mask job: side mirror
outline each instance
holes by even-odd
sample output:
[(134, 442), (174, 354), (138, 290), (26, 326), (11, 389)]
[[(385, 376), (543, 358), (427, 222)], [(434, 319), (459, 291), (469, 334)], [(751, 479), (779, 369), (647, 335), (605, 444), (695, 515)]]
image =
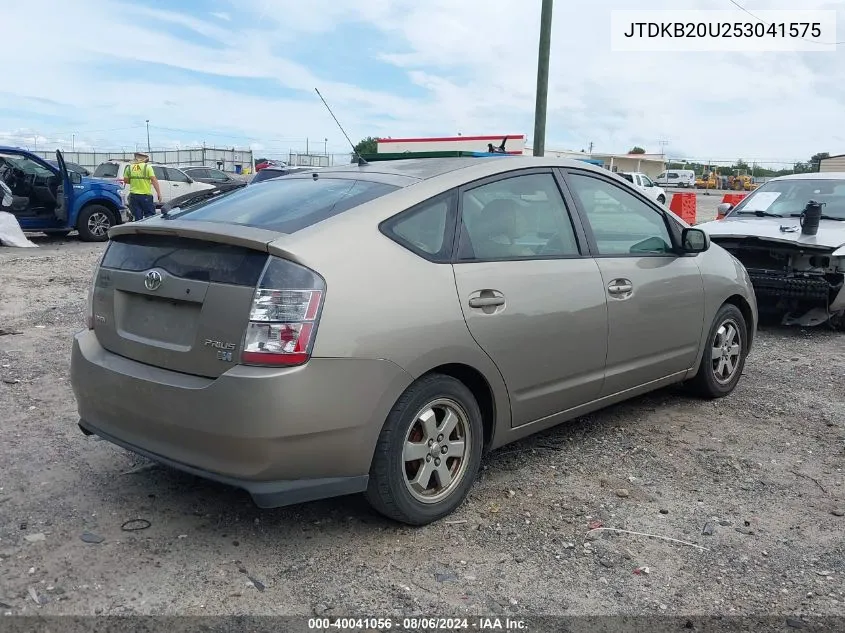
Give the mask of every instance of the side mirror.
[(71, 171), (70, 173), (69, 171), (69, 176), (71, 183), (75, 185), (77, 184), (81, 184), (82, 182), (82, 177), (79, 173)]
[(701, 229), (693, 228), (685, 228), (682, 232), (682, 243), (684, 252), (689, 253), (699, 253), (707, 251), (710, 246), (710, 239), (708, 234)]
[(723, 219), (727, 214), (729, 212), (733, 209), (734, 205), (730, 203), (720, 203), (717, 208), (717, 220)]

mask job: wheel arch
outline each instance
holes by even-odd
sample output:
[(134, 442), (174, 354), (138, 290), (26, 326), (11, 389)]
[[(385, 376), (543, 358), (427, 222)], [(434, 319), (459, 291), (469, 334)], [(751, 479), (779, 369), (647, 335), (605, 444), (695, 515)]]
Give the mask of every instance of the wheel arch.
[(754, 320), (754, 313), (748, 301), (742, 296), (738, 294), (734, 294), (727, 298), (722, 305), (729, 304), (736, 306), (742, 314), (746, 322), (747, 349), (746, 353), (750, 352), (753, 344), (755, 335)]
[(754, 311), (746, 298), (738, 293), (734, 293), (727, 296), (721, 303), (717, 304), (711, 317), (711, 321), (703, 325), (700, 347), (696, 356), (695, 363), (684, 378), (684, 381), (692, 380), (697, 374), (700, 368), (700, 364), (708, 342), (708, 333), (712, 324), (712, 320), (721, 308), (726, 305), (734, 305), (741, 313), (746, 322), (747, 350), (746, 354), (750, 353), (755, 336), (755, 315)]
[(115, 224), (121, 224), (120, 209), (112, 200), (107, 198), (95, 197), (81, 201), (73, 223), (73, 226), (78, 229), (79, 220), (86, 208), (96, 205), (104, 207), (110, 211), (114, 216)]
[(449, 376), (459, 381), (471, 391), (481, 411), (484, 436), (484, 451), (488, 450), (492, 443), (495, 432), (497, 417), (497, 408), (492, 387), (482, 372), (469, 365), (461, 363), (446, 363), (433, 368), (426, 372), (422, 377), (434, 374), (439, 374)]

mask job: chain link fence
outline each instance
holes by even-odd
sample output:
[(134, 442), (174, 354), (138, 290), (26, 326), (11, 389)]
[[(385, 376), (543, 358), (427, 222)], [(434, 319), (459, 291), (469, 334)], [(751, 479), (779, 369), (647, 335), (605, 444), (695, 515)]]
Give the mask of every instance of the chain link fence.
[[(254, 158), (252, 150), (240, 150), (229, 148), (199, 147), (195, 148), (155, 150), (148, 152), (152, 163), (174, 166), (201, 166), (217, 168), (230, 173), (241, 174), (251, 173), (254, 167)], [(78, 151), (62, 151), (65, 161), (78, 164), (92, 172), (101, 164), (110, 160), (133, 161), (135, 151), (112, 151), (80, 150)], [(33, 153), (47, 160), (56, 160), (56, 152), (51, 150), (35, 150)]]

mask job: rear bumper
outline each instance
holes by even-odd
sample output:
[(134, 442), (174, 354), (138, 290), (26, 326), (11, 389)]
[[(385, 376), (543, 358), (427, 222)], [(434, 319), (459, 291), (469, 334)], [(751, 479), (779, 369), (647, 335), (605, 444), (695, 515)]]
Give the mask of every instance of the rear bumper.
[(216, 379), (201, 378), (146, 365), (113, 354), (102, 347), (93, 332), (85, 330), (74, 337), (71, 365), (71, 382), (77, 401), (81, 428), (125, 448), (183, 471), (248, 490), (258, 506), (269, 507), (361, 491), (366, 487), (369, 468), (379, 432), (393, 404), (413, 379), (390, 361), (316, 358), (298, 368), (276, 369), (236, 366)]
[(218, 473), (200, 469), (159, 455), (130, 444), (116, 437), (110, 435), (80, 420), (79, 427), (87, 434), (94, 434), (116, 445), (180, 471), (244, 490), (249, 493), (257, 506), (263, 508), (272, 508), (332, 497), (363, 492), (368, 484), (368, 475), (314, 479), (285, 480), (275, 481), (255, 481), (225, 476)]

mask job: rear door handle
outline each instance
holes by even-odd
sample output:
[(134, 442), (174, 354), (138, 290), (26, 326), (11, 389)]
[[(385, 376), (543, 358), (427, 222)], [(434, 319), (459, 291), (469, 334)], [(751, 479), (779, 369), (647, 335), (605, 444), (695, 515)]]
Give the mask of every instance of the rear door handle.
[(497, 297), (476, 297), (469, 299), (469, 306), (473, 308), (481, 308), (491, 306), (500, 306), (505, 304), (505, 297)]

